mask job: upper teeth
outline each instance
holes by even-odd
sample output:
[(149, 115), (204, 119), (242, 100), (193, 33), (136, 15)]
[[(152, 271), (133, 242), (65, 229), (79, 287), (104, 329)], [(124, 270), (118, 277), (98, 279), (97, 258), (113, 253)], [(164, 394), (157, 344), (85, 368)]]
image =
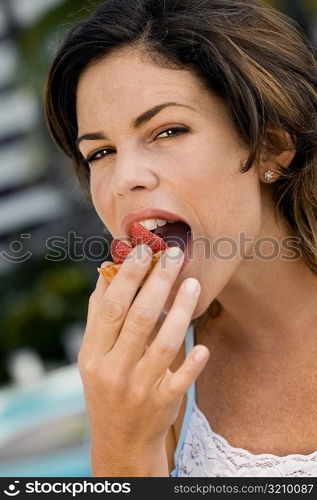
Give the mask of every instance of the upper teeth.
[(167, 222), (171, 222), (173, 221), (168, 221), (161, 219), (146, 219), (148, 220), (140, 221), (139, 222), (140, 224), (148, 230), (153, 230), (157, 228), (157, 227), (161, 227), (165, 225), (166, 225)]

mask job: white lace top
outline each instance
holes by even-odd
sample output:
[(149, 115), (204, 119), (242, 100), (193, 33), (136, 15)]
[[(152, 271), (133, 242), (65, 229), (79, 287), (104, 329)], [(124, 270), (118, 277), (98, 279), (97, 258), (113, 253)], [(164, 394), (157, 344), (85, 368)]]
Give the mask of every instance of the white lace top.
[[(282, 457), (271, 454), (260, 454), (254, 455), (243, 449), (233, 447), (221, 436), (213, 432), (206, 418), (196, 405), (195, 398), (195, 385), (189, 389), (187, 396), (187, 403), (181, 432), (174, 459), (175, 468), (171, 476), (178, 477), (299, 477), (317, 477), (317, 451), (308, 455), (294, 454)], [(194, 331), (191, 323), (186, 336), (186, 354), (194, 346)]]

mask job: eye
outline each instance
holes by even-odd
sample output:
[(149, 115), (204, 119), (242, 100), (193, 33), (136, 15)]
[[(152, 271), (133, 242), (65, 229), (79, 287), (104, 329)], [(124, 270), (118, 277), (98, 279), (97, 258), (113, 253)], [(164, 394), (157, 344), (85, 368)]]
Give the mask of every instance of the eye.
[(101, 159), (110, 154), (114, 152), (114, 150), (109, 148), (103, 148), (90, 155), (85, 159), (88, 164), (92, 163)]
[[(160, 132), (156, 137), (156, 138), (163, 139), (172, 137), (183, 134), (183, 133), (188, 132), (188, 129), (184, 127), (170, 127)], [(164, 133), (165, 135), (165, 137), (161, 137), (163, 136)]]
[[(176, 136), (180, 135), (186, 132), (188, 132), (188, 129), (184, 127), (170, 127), (160, 132), (155, 138), (162, 139), (170, 138)], [(91, 164), (111, 154), (115, 153), (115, 150), (110, 148), (103, 148), (97, 151), (98, 152), (93, 153), (86, 158), (85, 159), (88, 164)], [(164, 136), (165, 133), (165, 138)]]

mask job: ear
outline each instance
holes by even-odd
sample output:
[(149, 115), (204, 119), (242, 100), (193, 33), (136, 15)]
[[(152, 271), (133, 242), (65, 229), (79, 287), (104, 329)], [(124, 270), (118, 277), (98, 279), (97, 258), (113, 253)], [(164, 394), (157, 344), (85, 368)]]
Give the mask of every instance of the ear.
[(262, 147), (262, 151), (258, 168), (260, 180), (266, 183), (274, 183), (282, 174), (282, 170), (289, 167), (295, 156), (296, 152), (295, 142), (292, 138), (289, 133), (281, 129), (271, 128), (267, 128), (266, 138)]

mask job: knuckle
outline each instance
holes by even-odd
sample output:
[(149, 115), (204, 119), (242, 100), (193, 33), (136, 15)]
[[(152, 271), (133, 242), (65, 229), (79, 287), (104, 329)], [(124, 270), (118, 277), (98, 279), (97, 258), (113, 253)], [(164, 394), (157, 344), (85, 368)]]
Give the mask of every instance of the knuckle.
[(115, 391), (116, 393), (121, 392), (121, 391), (126, 389), (127, 384), (125, 378), (121, 372), (116, 370), (109, 370), (100, 369), (100, 378), (102, 379), (103, 383), (107, 390), (108, 391)]
[(85, 356), (84, 353), (83, 348), (80, 348), (80, 349), (77, 356), (77, 364), (79, 367), (83, 365), (84, 363)]
[(124, 310), (123, 305), (119, 302), (115, 300), (111, 299), (107, 298), (109, 299), (104, 300), (101, 306), (101, 310), (100, 312), (103, 320), (110, 323), (113, 323), (123, 319), (124, 315)]
[(131, 314), (131, 316), (130, 321), (132, 325), (142, 327), (147, 326), (152, 324), (154, 320), (154, 313), (150, 310), (146, 308), (139, 306), (138, 307), (134, 309), (133, 314)]
[(94, 303), (96, 296), (96, 292), (95, 290), (90, 294), (89, 299), (89, 304), (90, 306), (93, 302)]
[(159, 356), (165, 357), (169, 357), (174, 355), (175, 354), (177, 350), (175, 346), (170, 343), (166, 340), (163, 340), (161, 339), (157, 341), (157, 349)]
[(167, 267), (165, 263), (164, 262), (158, 266), (158, 276), (161, 282), (166, 283), (166, 282), (170, 282), (173, 280), (173, 276), (174, 276), (171, 272), (172, 268), (171, 267)]
[(87, 358), (79, 364), (79, 369), (81, 376), (90, 387), (92, 385), (96, 389), (100, 385), (105, 388), (108, 393), (113, 391), (117, 392), (124, 387), (124, 380), (120, 373), (113, 369), (110, 369), (104, 366), (104, 363), (100, 363), (96, 362), (93, 358)]
[(135, 405), (138, 405), (142, 403), (147, 400), (148, 396), (147, 392), (143, 386), (141, 385), (143, 384), (138, 384), (133, 387), (130, 392), (131, 402), (132, 400)]
[(83, 351), (79, 351), (78, 357), (77, 358), (77, 362), (80, 374), (84, 377), (86, 378), (86, 377), (90, 378), (94, 375), (95, 375), (97, 370), (97, 366), (95, 360), (86, 356), (86, 355)]
[(132, 261), (124, 262), (125, 266), (122, 270), (124, 273), (124, 279), (130, 281), (134, 281), (138, 278), (139, 274), (139, 270), (137, 265), (136, 267), (135, 265)]
[(167, 392), (169, 396), (169, 397), (174, 398), (175, 398), (177, 393), (175, 385), (173, 383), (169, 383), (169, 385), (167, 387)]

